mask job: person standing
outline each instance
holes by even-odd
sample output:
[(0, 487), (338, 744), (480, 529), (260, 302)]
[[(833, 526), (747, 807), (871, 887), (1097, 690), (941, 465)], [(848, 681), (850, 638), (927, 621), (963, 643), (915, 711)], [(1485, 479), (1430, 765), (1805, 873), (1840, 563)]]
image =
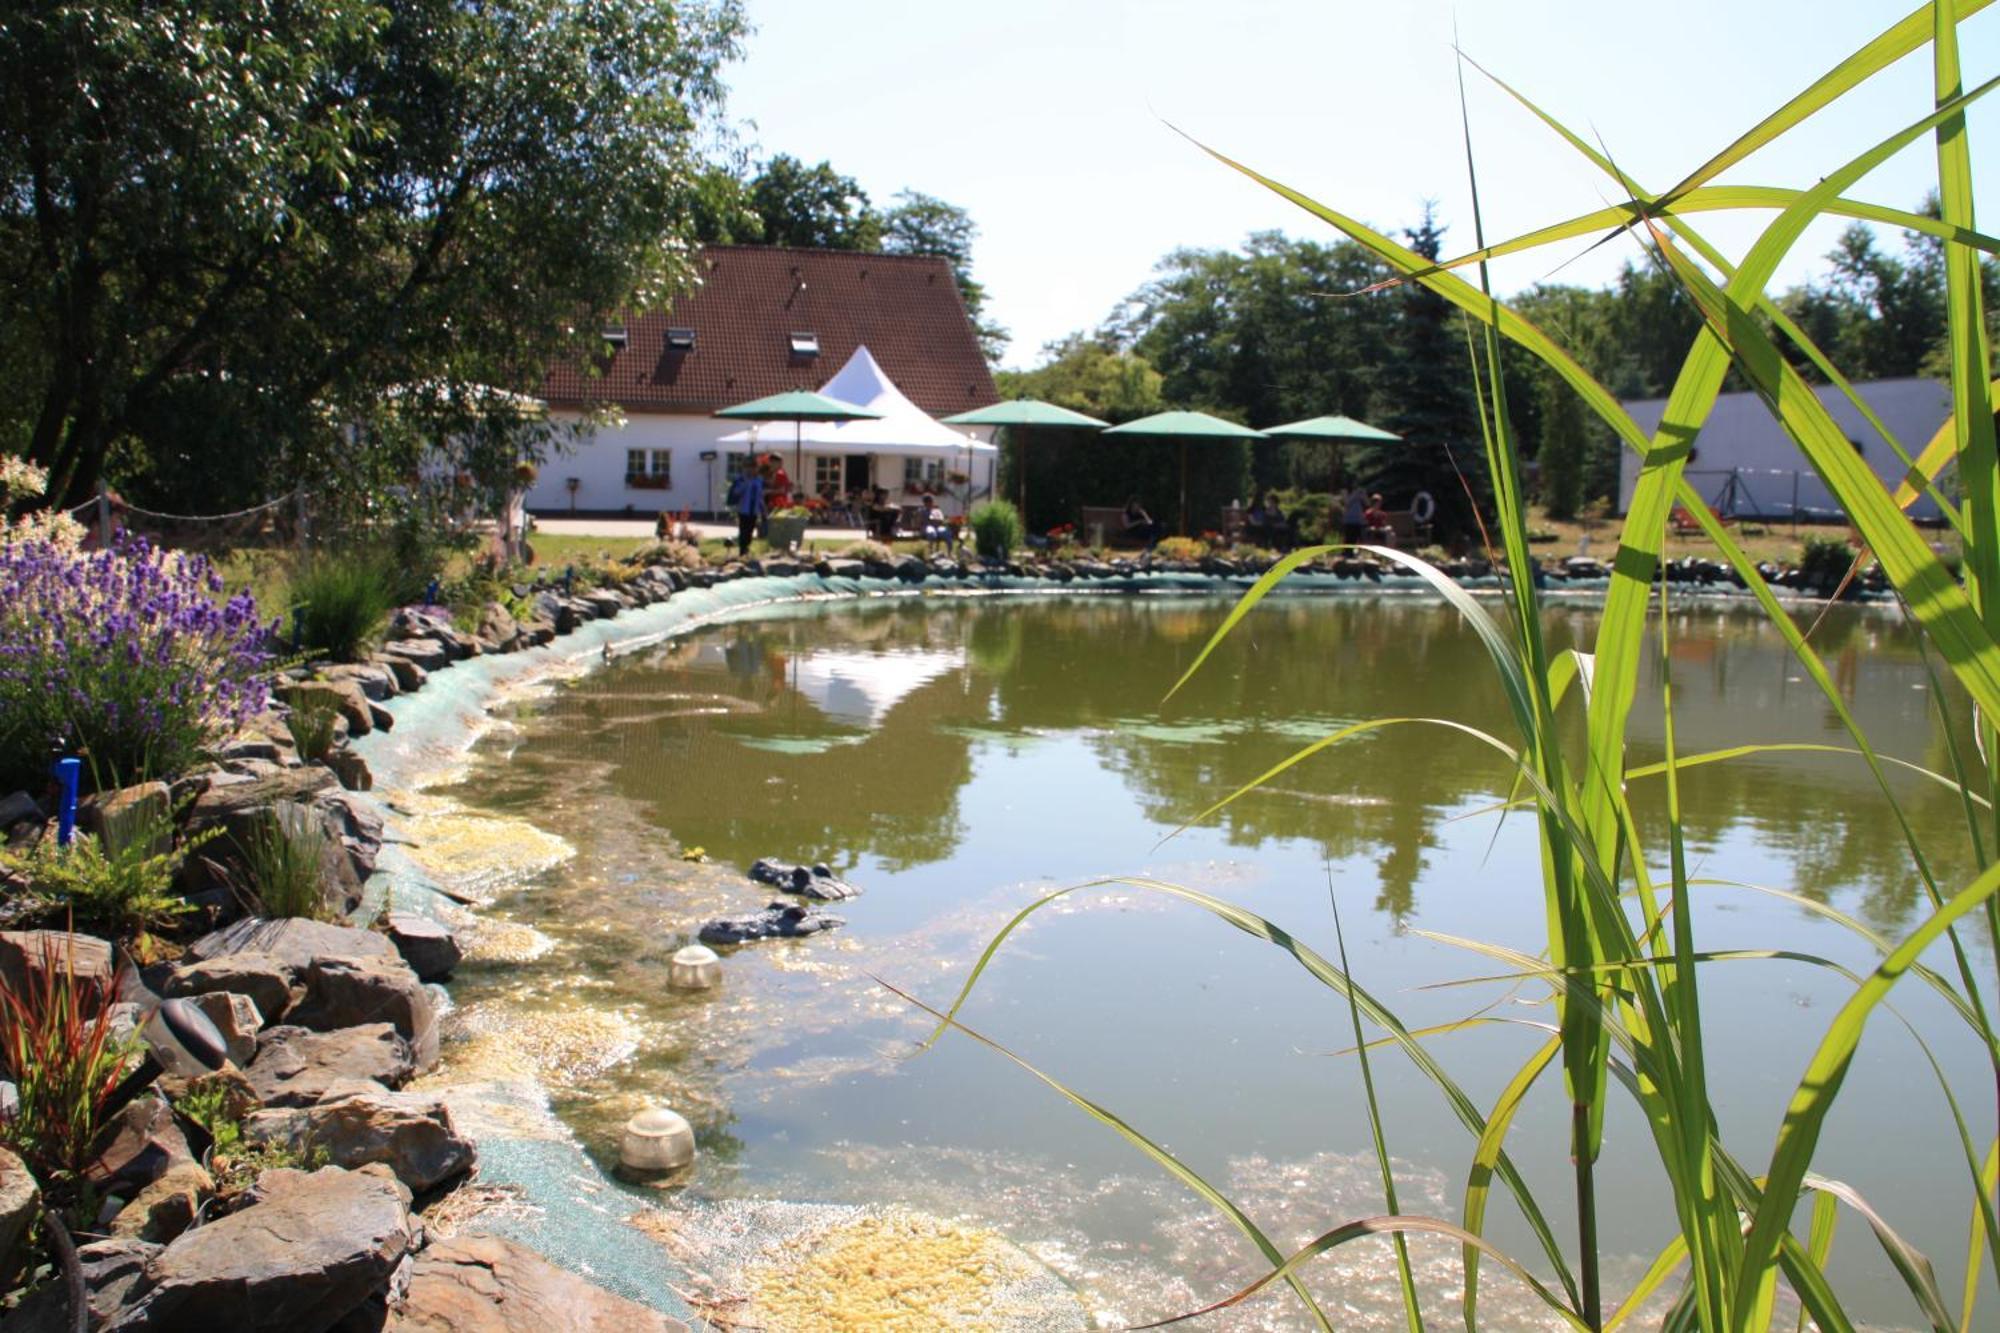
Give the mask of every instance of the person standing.
[(752, 466), (739, 473), (731, 483), (728, 495), (728, 503), (737, 516), (738, 531), (737, 538), (739, 557), (746, 556), (764, 506), (764, 482), (759, 470)]
[(1352, 545), (1362, 543), (1366, 534), (1366, 514), (1369, 499), (1368, 494), (1357, 482), (1348, 493), (1344, 501), (1343, 538), (1345, 543)]

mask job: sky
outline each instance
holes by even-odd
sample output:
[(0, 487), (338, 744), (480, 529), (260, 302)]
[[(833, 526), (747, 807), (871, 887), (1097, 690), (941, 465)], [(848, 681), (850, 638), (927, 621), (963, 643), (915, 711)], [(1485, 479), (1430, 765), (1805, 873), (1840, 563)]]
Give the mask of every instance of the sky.
[[(731, 113), (754, 157), (783, 151), (854, 177), (880, 207), (907, 187), (965, 207), (979, 227), (973, 273), (988, 289), (988, 314), (1013, 334), (1006, 366), (1037, 365), (1046, 342), (1099, 325), (1176, 247), (1233, 248), (1258, 229), (1332, 241), (1331, 227), (1203, 154), (1179, 130), (1329, 205), (1393, 233), (1435, 200), (1451, 254), (1473, 247), (1452, 42), (1531, 97), (1652, 188), (1665, 188), (1908, 11), (1912, 0), (1268, 0), (1020, 0), (998, 5), (954, 0), (748, 0), (755, 32), (728, 75)], [(1507, 237), (1615, 202), (1606, 178), (1498, 89), (1468, 68), (1470, 117), (1488, 238)], [(1732, 170), (1724, 182), (1804, 187), (1932, 109), (1928, 46)], [(1539, 250), (1495, 266), (1502, 293), (1547, 280), (1603, 285), (1638, 248), (1624, 238), (1585, 255), (1579, 242)], [(1848, 193), (1878, 203), (1913, 208), (1936, 180), (1936, 152), (1927, 138), (1883, 165)], [(1960, 24), (1967, 88), (2000, 72), (2000, 5)], [(1843, 223), (1821, 220), (1790, 254), (1773, 284), (1780, 289), (1816, 276)], [(1969, 113), (1975, 167), (2000, 161), (2000, 93)], [(1771, 214), (1712, 215), (1704, 233), (1733, 255), (1749, 245)], [(1977, 209), (1988, 230), (2000, 213), (2000, 172), (1986, 169)]]

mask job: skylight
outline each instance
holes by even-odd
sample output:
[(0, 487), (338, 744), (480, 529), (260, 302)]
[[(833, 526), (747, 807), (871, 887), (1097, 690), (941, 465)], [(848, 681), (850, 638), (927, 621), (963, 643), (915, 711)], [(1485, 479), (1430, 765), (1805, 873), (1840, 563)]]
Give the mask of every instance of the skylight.
[(789, 336), (790, 351), (793, 356), (804, 357), (817, 357), (820, 352), (819, 340), (815, 332), (792, 332)]
[(670, 327), (667, 331), (667, 346), (670, 350), (687, 351), (695, 347), (696, 331), (690, 327)]

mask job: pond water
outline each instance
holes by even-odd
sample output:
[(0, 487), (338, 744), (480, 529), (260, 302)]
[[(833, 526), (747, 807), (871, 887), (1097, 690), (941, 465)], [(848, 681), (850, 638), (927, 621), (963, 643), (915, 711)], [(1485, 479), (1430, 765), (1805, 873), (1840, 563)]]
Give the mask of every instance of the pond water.
[[(994, 1228), (1056, 1269), (1103, 1324), (1166, 1317), (1224, 1294), (1262, 1271), (1250, 1244), (1117, 1136), (1002, 1056), (955, 1033), (920, 1053), (929, 1023), (876, 979), (942, 1005), (1009, 915), (1051, 890), (1104, 876), (1147, 875), (1206, 890), (1263, 915), (1333, 957), (1337, 903), (1354, 974), (1413, 1028), (1469, 1015), (1546, 1019), (1535, 985), (1446, 985), (1506, 970), (1424, 930), (1538, 951), (1544, 919), (1533, 827), (1495, 812), (1510, 779), (1497, 755), (1462, 734), (1398, 726), (1326, 751), (1174, 838), (1183, 821), (1309, 742), (1357, 718), (1444, 716), (1507, 735), (1503, 700), (1475, 638), (1449, 610), (1419, 599), (1279, 598), (1252, 614), (1181, 696), (1162, 698), (1229, 606), (1214, 597), (899, 599), (785, 608), (667, 641), (507, 705), (457, 783), (432, 795), (559, 836), (575, 853), (489, 866), (488, 951), (453, 987), (467, 1034), (448, 1059), (527, 1059), (551, 1077), (560, 1115), (607, 1161), (625, 1115), (656, 1098), (688, 1113), (704, 1150), (688, 1196), (902, 1204)], [(1010, 939), (964, 1011), (964, 1021), (1161, 1142), (1238, 1202), (1285, 1248), (1382, 1205), (1347, 1006), (1278, 952), (1188, 905), (1116, 885), (1071, 894)], [(1683, 798), (1694, 874), (1803, 893), (1892, 934), (1915, 923), (1924, 899), (1883, 801), (1858, 760), (1798, 753), (1717, 763), (1689, 773)], [(1952, 1125), (1923, 1054), (1886, 1013), (1871, 1029), (1815, 1166), (1856, 1186), (1934, 1259), (1947, 1292), (1962, 1272), (1968, 1191)], [(1711, 1073), (1726, 1137), (1747, 1167), (1763, 1169), (1786, 1098), (1850, 984), (1807, 963), (1739, 959), (1706, 967)], [(1827, 704), (1753, 612), (1705, 606), (1673, 615), (1677, 743), (1687, 753), (1758, 741), (1842, 741)], [(683, 856), (698, 847), (715, 866), (742, 868), (758, 856), (828, 864), (864, 890), (832, 934), (734, 951), (720, 992), (689, 998), (666, 988), (666, 959), (710, 916), (768, 898)], [(1885, 751), (1945, 768), (1929, 682), (1913, 642), (1887, 614), (1838, 608), (1814, 633), (1850, 705)], [(1373, 1066), (1406, 1210), (1457, 1216), (1472, 1144), (1434, 1087), (1393, 1050)], [(1616, 1290), (1671, 1236), (1671, 1208), (1643, 1126), (1622, 1103), (1610, 1114), (1600, 1183)], [(1721, 884), (1699, 890), (1697, 926), (1706, 949), (1794, 949), (1864, 969), (1872, 959), (1854, 935), (1788, 900)], [(1553, 1073), (1532, 1094), (1509, 1144), (1561, 1236), (1571, 1241), (1564, 1097)], [(1318, 1262), (1310, 1279), (1352, 1327), (1400, 1326), (1388, 1247), (1371, 1240)], [(1543, 1038), (1523, 1025), (1490, 1025), (1428, 1039), (1435, 1054), (1483, 1107)], [(1868, 1319), (1914, 1323), (1888, 1266), (1853, 1219), (1840, 1235), (1838, 1283)], [(1982, 1086), (1977, 1047), (1931, 997), (1905, 985), (1897, 1003), (1967, 1094)], [(1896, 789), (1932, 846), (1963, 848), (1963, 817), (1945, 789), (1912, 777)], [(1542, 1327), (1532, 1297), (1490, 1273), (1482, 1287), (1483, 1325)], [(1427, 1300), (1455, 1322), (1457, 1247), (1417, 1246)], [(1290, 1297), (1272, 1296), (1210, 1320), (1204, 1327), (1304, 1328)], [(1551, 611), (1553, 643), (1589, 641), (1594, 611)], [(1533, 1248), (1506, 1203), (1495, 1203), (1494, 1236), (1525, 1257)], [(1658, 757), (1656, 715), (1636, 723), (1635, 763)]]

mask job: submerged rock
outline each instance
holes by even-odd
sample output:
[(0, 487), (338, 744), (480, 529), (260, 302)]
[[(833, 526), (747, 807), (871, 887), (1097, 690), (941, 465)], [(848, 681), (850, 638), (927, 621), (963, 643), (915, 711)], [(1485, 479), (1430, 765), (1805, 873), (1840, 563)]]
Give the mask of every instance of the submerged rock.
[(803, 937), (846, 924), (845, 919), (799, 905), (776, 900), (760, 911), (718, 918), (703, 925), (699, 932), (700, 941), (709, 944), (738, 944), (766, 939)]
[(589, 1330), (616, 1329), (629, 1333), (688, 1333), (686, 1324), (613, 1294), (559, 1268), (520, 1244), (491, 1235), (469, 1234), (434, 1241), (417, 1258), (401, 1308), (390, 1314), (384, 1328), (389, 1331), (448, 1330), (457, 1333), (494, 1329), (534, 1329), (546, 1333), (585, 1333)]
[(808, 866), (785, 863), (761, 857), (751, 865), (748, 873), (752, 880), (820, 901), (842, 901), (859, 896), (860, 889), (840, 879), (824, 863)]

